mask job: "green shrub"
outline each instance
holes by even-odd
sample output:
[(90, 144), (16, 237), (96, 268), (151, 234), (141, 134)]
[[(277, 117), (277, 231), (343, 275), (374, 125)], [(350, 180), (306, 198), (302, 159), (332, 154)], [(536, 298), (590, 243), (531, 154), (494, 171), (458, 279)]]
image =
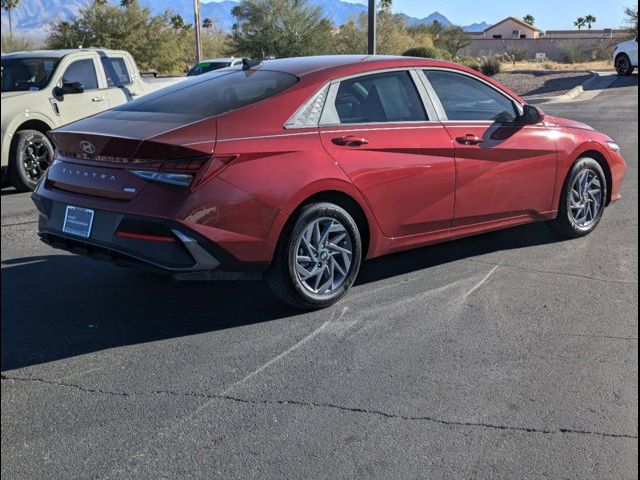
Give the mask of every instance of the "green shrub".
[(517, 62), (523, 61), (530, 57), (530, 53), (528, 48), (524, 47), (514, 47), (507, 49), (506, 53), (509, 57), (510, 61), (515, 64)]
[(575, 41), (567, 41), (558, 43), (558, 47), (563, 55), (566, 62), (571, 64), (584, 62), (589, 59), (589, 52), (583, 43)]
[(480, 65), (481, 61), (479, 58), (471, 56), (464, 56), (455, 59), (456, 63), (458, 63), (475, 70), (478, 71), (480, 70)]
[(416, 47), (405, 51), (402, 56), (415, 57), (428, 58), (437, 59), (441, 59), (445, 58), (444, 52), (437, 48), (433, 47)]
[(488, 76), (493, 76), (501, 72), (501, 64), (500, 59), (495, 56), (490, 56), (488, 57), (482, 57), (480, 63), (479, 67), (479, 71)]

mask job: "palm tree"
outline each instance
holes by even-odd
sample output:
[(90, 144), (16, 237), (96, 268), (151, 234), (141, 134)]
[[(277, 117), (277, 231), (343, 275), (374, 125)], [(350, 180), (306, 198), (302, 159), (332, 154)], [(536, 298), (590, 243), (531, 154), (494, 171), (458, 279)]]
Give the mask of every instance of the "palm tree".
[(174, 30), (179, 30), (184, 29), (186, 28), (186, 24), (182, 16), (178, 14), (175, 14), (177, 15), (173, 15), (170, 19), (170, 22)]
[(576, 21), (575, 20), (574, 25), (578, 27), (579, 31), (580, 30), (586, 25), (586, 19), (583, 17), (578, 17)]
[(213, 26), (213, 22), (211, 18), (204, 18), (204, 19), (202, 23), (203, 28), (207, 29), (211, 29)]
[(7, 12), (9, 24), (9, 34), (11, 40), (12, 38), (12, 23), (11, 10), (15, 9), (19, 4), (21, 0), (1, 0), (1, 8)]
[(535, 23), (535, 17), (531, 16), (533, 15), (527, 14), (529, 15), (524, 16), (523, 21), (529, 25), (533, 26)]
[(594, 22), (595, 24), (597, 20), (595, 16), (591, 15), (587, 15), (585, 18), (585, 21), (588, 26), (588, 29), (590, 30), (592, 29), (592, 25)]

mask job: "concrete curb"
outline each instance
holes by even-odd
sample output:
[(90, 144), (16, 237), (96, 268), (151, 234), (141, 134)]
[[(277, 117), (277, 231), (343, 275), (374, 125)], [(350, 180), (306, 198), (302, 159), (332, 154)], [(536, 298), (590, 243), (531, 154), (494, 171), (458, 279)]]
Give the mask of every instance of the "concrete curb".
[[(558, 103), (572, 101), (584, 92), (591, 85), (601, 78), (600, 72), (590, 71), (591, 75), (589, 79), (565, 93), (557, 96), (541, 97), (528, 99), (524, 97), (527, 102), (531, 104), (537, 104)], [(600, 91), (613, 83), (618, 77), (612, 76), (611, 80), (598, 91)]]

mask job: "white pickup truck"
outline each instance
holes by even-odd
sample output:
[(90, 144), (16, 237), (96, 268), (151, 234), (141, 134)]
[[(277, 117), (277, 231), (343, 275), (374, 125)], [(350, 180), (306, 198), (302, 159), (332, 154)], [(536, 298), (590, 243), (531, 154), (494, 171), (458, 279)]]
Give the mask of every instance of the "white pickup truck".
[(1, 151), (2, 185), (10, 184), (22, 191), (32, 190), (52, 160), (53, 148), (47, 134), (49, 130), (117, 106), (152, 91), (178, 81), (181, 77), (167, 78), (143, 78), (129, 52), (100, 49), (76, 49), (72, 50), (50, 50), (21, 52), (2, 55), (1, 92)]

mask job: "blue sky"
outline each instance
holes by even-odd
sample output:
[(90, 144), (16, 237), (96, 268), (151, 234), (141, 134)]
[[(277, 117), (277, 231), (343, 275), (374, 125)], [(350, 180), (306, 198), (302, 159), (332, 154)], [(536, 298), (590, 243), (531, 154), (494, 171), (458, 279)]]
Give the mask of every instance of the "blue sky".
[[(520, 0), (513, 2), (490, 0), (446, 0), (442, 1), (420, 0), (394, 0), (394, 10), (416, 17), (424, 17), (435, 11), (442, 13), (454, 23), (464, 25), (483, 21), (494, 23), (508, 16), (522, 17), (527, 14), (532, 14), (536, 19), (536, 25), (542, 29), (557, 29), (572, 28), (573, 21), (578, 17), (593, 14), (598, 20), (594, 28), (618, 28), (624, 21), (624, 6), (637, 5), (637, 0)], [(364, 0), (344, 0), (353, 3), (368, 3)]]

